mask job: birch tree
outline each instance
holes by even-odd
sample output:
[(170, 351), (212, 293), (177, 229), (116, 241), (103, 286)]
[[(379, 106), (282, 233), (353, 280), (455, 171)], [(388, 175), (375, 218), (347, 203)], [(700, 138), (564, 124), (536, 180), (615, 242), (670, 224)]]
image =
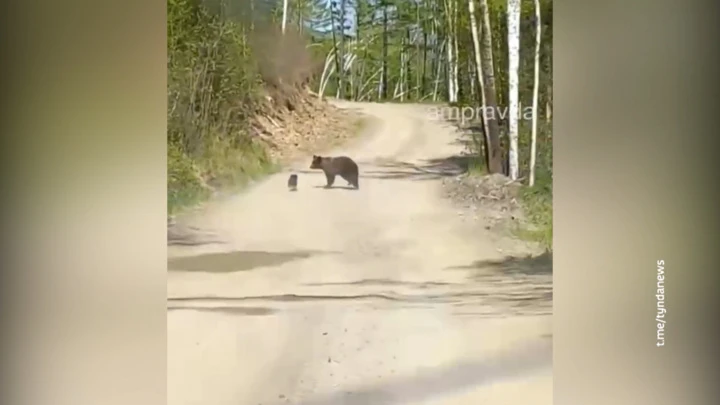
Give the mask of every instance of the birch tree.
[(283, 0), (283, 4), (282, 23), (282, 34), (285, 34), (287, 22), (288, 6), (288, 4), (289, 0)]
[(445, 0), (445, 18), (447, 21), (447, 37), (448, 41), (447, 48), (447, 61), (448, 101), (455, 104), (457, 101), (458, 90), (457, 69), (457, 35), (456, 26), (457, 18), (457, 0)]
[(507, 0), (507, 7), (508, 47), (508, 88), (509, 92), (508, 99), (509, 108), (508, 115), (508, 128), (509, 144), (508, 157), (509, 175), (512, 180), (516, 180), (518, 176), (518, 130), (519, 108), (518, 103), (519, 93), (519, 81), (518, 77), (519, 61), (520, 9), (520, 0)]
[(459, 56), (458, 33), (458, 0), (452, 0), (453, 4), (453, 12), (452, 16), (453, 20), (452, 27), (452, 38), (454, 46), (454, 60), (451, 66), (453, 70), (453, 75), (455, 94), (455, 102), (459, 101), (458, 100), (459, 84)]
[(535, 0), (535, 27), (536, 33), (535, 42), (534, 65), (533, 97), (532, 100), (532, 118), (531, 141), (530, 167), (529, 178), (529, 186), (533, 187), (535, 180), (535, 172), (537, 148), (537, 126), (539, 83), (540, 60), (541, 38), (542, 29), (541, 20), (541, 9), (539, 0)]

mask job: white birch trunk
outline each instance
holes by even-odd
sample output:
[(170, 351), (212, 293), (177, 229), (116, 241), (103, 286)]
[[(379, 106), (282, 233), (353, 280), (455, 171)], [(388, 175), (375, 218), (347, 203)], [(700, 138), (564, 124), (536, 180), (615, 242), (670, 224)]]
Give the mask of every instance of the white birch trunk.
[(509, 151), (508, 156), (509, 162), (509, 175), (512, 180), (517, 180), (518, 176), (518, 125), (519, 111), (518, 100), (519, 96), (518, 91), (519, 80), (518, 75), (519, 64), (520, 6), (520, 0), (507, 0), (507, 6), (508, 46), (509, 54), (508, 58), (509, 70), (508, 82), (509, 88), (509, 109), (508, 113), (509, 123), (508, 131), (509, 139)]
[(458, 101), (459, 83), (459, 64), (458, 60), (459, 58), (458, 35), (457, 29), (458, 19), (458, 7), (457, 0), (453, 0), (454, 5), (453, 8), (453, 35), (452, 35), (454, 47), (454, 56), (455, 60), (453, 64), (453, 76), (455, 93), (454, 98), (456, 103)]
[(283, 6), (282, 25), (282, 33), (285, 34), (287, 22), (288, 5), (289, 1), (290, 0), (283, 0)]
[(535, 8), (536, 32), (534, 62), (534, 83), (533, 88), (532, 111), (531, 153), (530, 160), (529, 186), (533, 186), (535, 182), (536, 150), (537, 150), (537, 125), (539, 84), (540, 59), (541, 37), (541, 12), (539, 0), (534, 0)]
[(457, 89), (453, 86), (455, 86), (455, 81), (453, 76), (454, 72), (453, 66), (455, 62), (455, 60), (453, 56), (454, 48), (452, 44), (453, 42), (450, 37), (450, 44), (447, 48), (448, 60), (447, 74), (448, 86), (448, 92), (449, 102), (453, 103), (457, 101)]
[(455, 14), (454, 9), (456, 8), (454, 4), (456, 0), (446, 0), (447, 34), (448, 39), (447, 50), (447, 73), (448, 95), (448, 100), (451, 104), (457, 102), (457, 98), (458, 90), (456, 86), (457, 82), (455, 75), (457, 71), (456, 67), (457, 63), (455, 52), (456, 50), (455, 31), (454, 26)]

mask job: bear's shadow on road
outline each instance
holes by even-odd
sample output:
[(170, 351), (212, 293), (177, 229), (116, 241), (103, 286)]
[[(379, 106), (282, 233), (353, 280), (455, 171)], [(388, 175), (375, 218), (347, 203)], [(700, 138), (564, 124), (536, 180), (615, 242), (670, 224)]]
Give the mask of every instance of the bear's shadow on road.
[(324, 186), (325, 185), (320, 186), (316, 185), (317, 186), (313, 186), (313, 188), (331, 190), (335, 189), (342, 190), (350, 190), (355, 191), (359, 190), (353, 187), (349, 186), (344, 186), (334, 185), (330, 187)]

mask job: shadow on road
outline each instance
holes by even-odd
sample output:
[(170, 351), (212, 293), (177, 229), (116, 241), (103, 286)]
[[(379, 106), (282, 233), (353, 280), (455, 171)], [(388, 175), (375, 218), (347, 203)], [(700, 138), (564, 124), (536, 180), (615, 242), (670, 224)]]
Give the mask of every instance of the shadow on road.
[[(467, 172), (472, 163), (477, 157), (473, 155), (454, 155), (442, 158), (430, 159), (423, 160), (418, 164), (407, 162), (382, 159), (378, 159), (372, 162), (358, 162), (360, 169), (360, 178), (368, 178), (388, 180), (408, 179), (409, 180), (432, 180), (461, 175)], [(322, 171), (303, 169), (301, 170), (294, 170), (293, 173), (302, 174), (311, 174), (322, 176)]]
[[(553, 289), (552, 280), (552, 253), (545, 253), (539, 256), (519, 257), (508, 257), (503, 260), (495, 261), (476, 261), (468, 265), (450, 267), (446, 270), (468, 270), (468, 278), (473, 284), (481, 286), (489, 292), (488, 301), (496, 305), (505, 307), (516, 314), (552, 314)], [(481, 311), (470, 310), (457, 314), (482, 316), (486, 313)]]
[(364, 294), (345, 294), (341, 295), (323, 294), (287, 294), (273, 295), (232, 297), (226, 296), (202, 296), (172, 297), (167, 300), (171, 302), (184, 301), (209, 302), (232, 302), (255, 301), (288, 302), (331, 301), (359, 301), (374, 300), (413, 303), (430, 303), (453, 302), (452, 297), (445, 295), (404, 295), (392, 293), (366, 293)]
[(324, 186), (314, 186), (314, 188), (324, 189), (329, 190), (339, 189), (340, 190), (348, 190), (357, 191), (358, 189), (353, 188), (355, 187), (348, 186), (332, 185), (334, 186), (330, 187), (329, 188), (323, 185)]
[(365, 286), (407, 286), (422, 289), (437, 287), (441, 287), (457, 285), (453, 283), (439, 282), (411, 282), (388, 279), (364, 279), (351, 282), (338, 282), (316, 283), (306, 283), (305, 286), (356, 286), (360, 287)]
[(468, 265), (451, 267), (448, 269), (485, 270), (495, 270), (503, 274), (508, 275), (540, 276), (544, 275), (551, 276), (553, 268), (553, 258), (551, 252), (546, 252), (538, 256), (518, 257), (508, 257), (502, 260), (496, 261), (476, 261)]
[(538, 371), (550, 369), (552, 365), (552, 343), (546, 339), (526, 346), (515, 351), (481, 361), (468, 361), (438, 370), (424, 372), (420, 370), (412, 376), (384, 379), (382, 384), (362, 387), (347, 387), (341, 391), (305, 400), (293, 400), (293, 398), (286, 398), (276, 404), (289, 403), (296, 405), (366, 405), (370, 404), (397, 405), (447, 397), (486, 385), (523, 377)]
[(179, 310), (185, 310), (201, 312), (216, 313), (231, 315), (260, 316), (270, 315), (276, 313), (276, 309), (265, 307), (251, 307), (229, 306), (218, 306), (208, 307), (189, 305), (174, 305), (167, 308), (168, 311)]
[(308, 258), (320, 254), (328, 254), (333, 252), (313, 251), (280, 252), (252, 251), (241, 251), (214, 253), (205, 254), (194, 256), (172, 258), (168, 260), (168, 271), (175, 271), (200, 272), (217, 273), (222, 273), (251, 270), (260, 267), (276, 266), (289, 261)]
[[(370, 303), (382, 301), (400, 304), (413, 304), (419, 309), (427, 307), (423, 304), (429, 304), (433, 307), (447, 305), (459, 310), (477, 310), (478, 315), (486, 315), (502, 313), (519, 315), (545, 313), (546, 309), (540, 310), (542, 301), (551, 303), (552, 291), (550, 286), (533, 288), (527, 285), (509, 284), (495, 285), (491, 282), (484, 285), (477, 285), (465, 291), (454, 291), (431, 294), (402, 294), (391, 292), (365, 292), (359, 291), (354, 294), (290, 294), (251, 296), (195, 296), (173, 297), (167, 298), (169, 302), (223, 303), (230, 306), (234, 303), (251, 302), (304, 302), (343, 301), (351, 303)], [(399, 307), (395, 305), (388, 305), (375, 309), (382, 310), (394, 310)]]
[(434, 180), (446, 177), (457, 176), (465, 173), (469, 170), (473, 157), (468, 155), (455, 155), (437, 159), (429, 159), (423, 160), (420, 164), (398, 161), (390, 161), (380, 162), (373, 164), (379, 169), (367, 170), (363, 170), (360, 177), (388, 180), (406, 179), (411, 180)]
[(220, 244), (224, 243), (217, 236), (210, 232), (202, 231), (200, 228), (183, 226), (178, 224), (169, 224), (167, 230), (167, 242), (168, 246), (199, 246), (213, 244)]

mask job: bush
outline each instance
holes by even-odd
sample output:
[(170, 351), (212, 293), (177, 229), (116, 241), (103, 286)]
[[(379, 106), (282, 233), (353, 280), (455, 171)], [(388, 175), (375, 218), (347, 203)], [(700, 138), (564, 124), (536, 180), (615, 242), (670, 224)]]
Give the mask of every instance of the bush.
[(263, 147), (250, 137), (251, 119), (259, 105), (262, 84), (256, 61), (248, 44), (246, 31), (242, 25), (211, 15), (199, 0), (168, 0), (168, 130), (167, 134), (168, 154), (168, 210), (172, 212), (185, 205), (194, 203), (208, 196), (211, 189), (208, 184), (214, 185), (244, 181), (270, 168), (270, 161)]
[[(538, 121), (538, 135), (535, 178), (535, 184), (531, 187), (524, 187), (521, 191), (520, 197), (526, 214), (531, 226), (520, 231), (521, 235), (529, 239), (537, 241), (547, 250), (552, 250), (553, 221), (552, 189), (553, 185), (552, 134), (552, 127)], [(521, 176), (527, 178), (529, 174), (530, 146), (530, 122), (522, 126), (522, 132), (519, 137), (520, 159)]]

